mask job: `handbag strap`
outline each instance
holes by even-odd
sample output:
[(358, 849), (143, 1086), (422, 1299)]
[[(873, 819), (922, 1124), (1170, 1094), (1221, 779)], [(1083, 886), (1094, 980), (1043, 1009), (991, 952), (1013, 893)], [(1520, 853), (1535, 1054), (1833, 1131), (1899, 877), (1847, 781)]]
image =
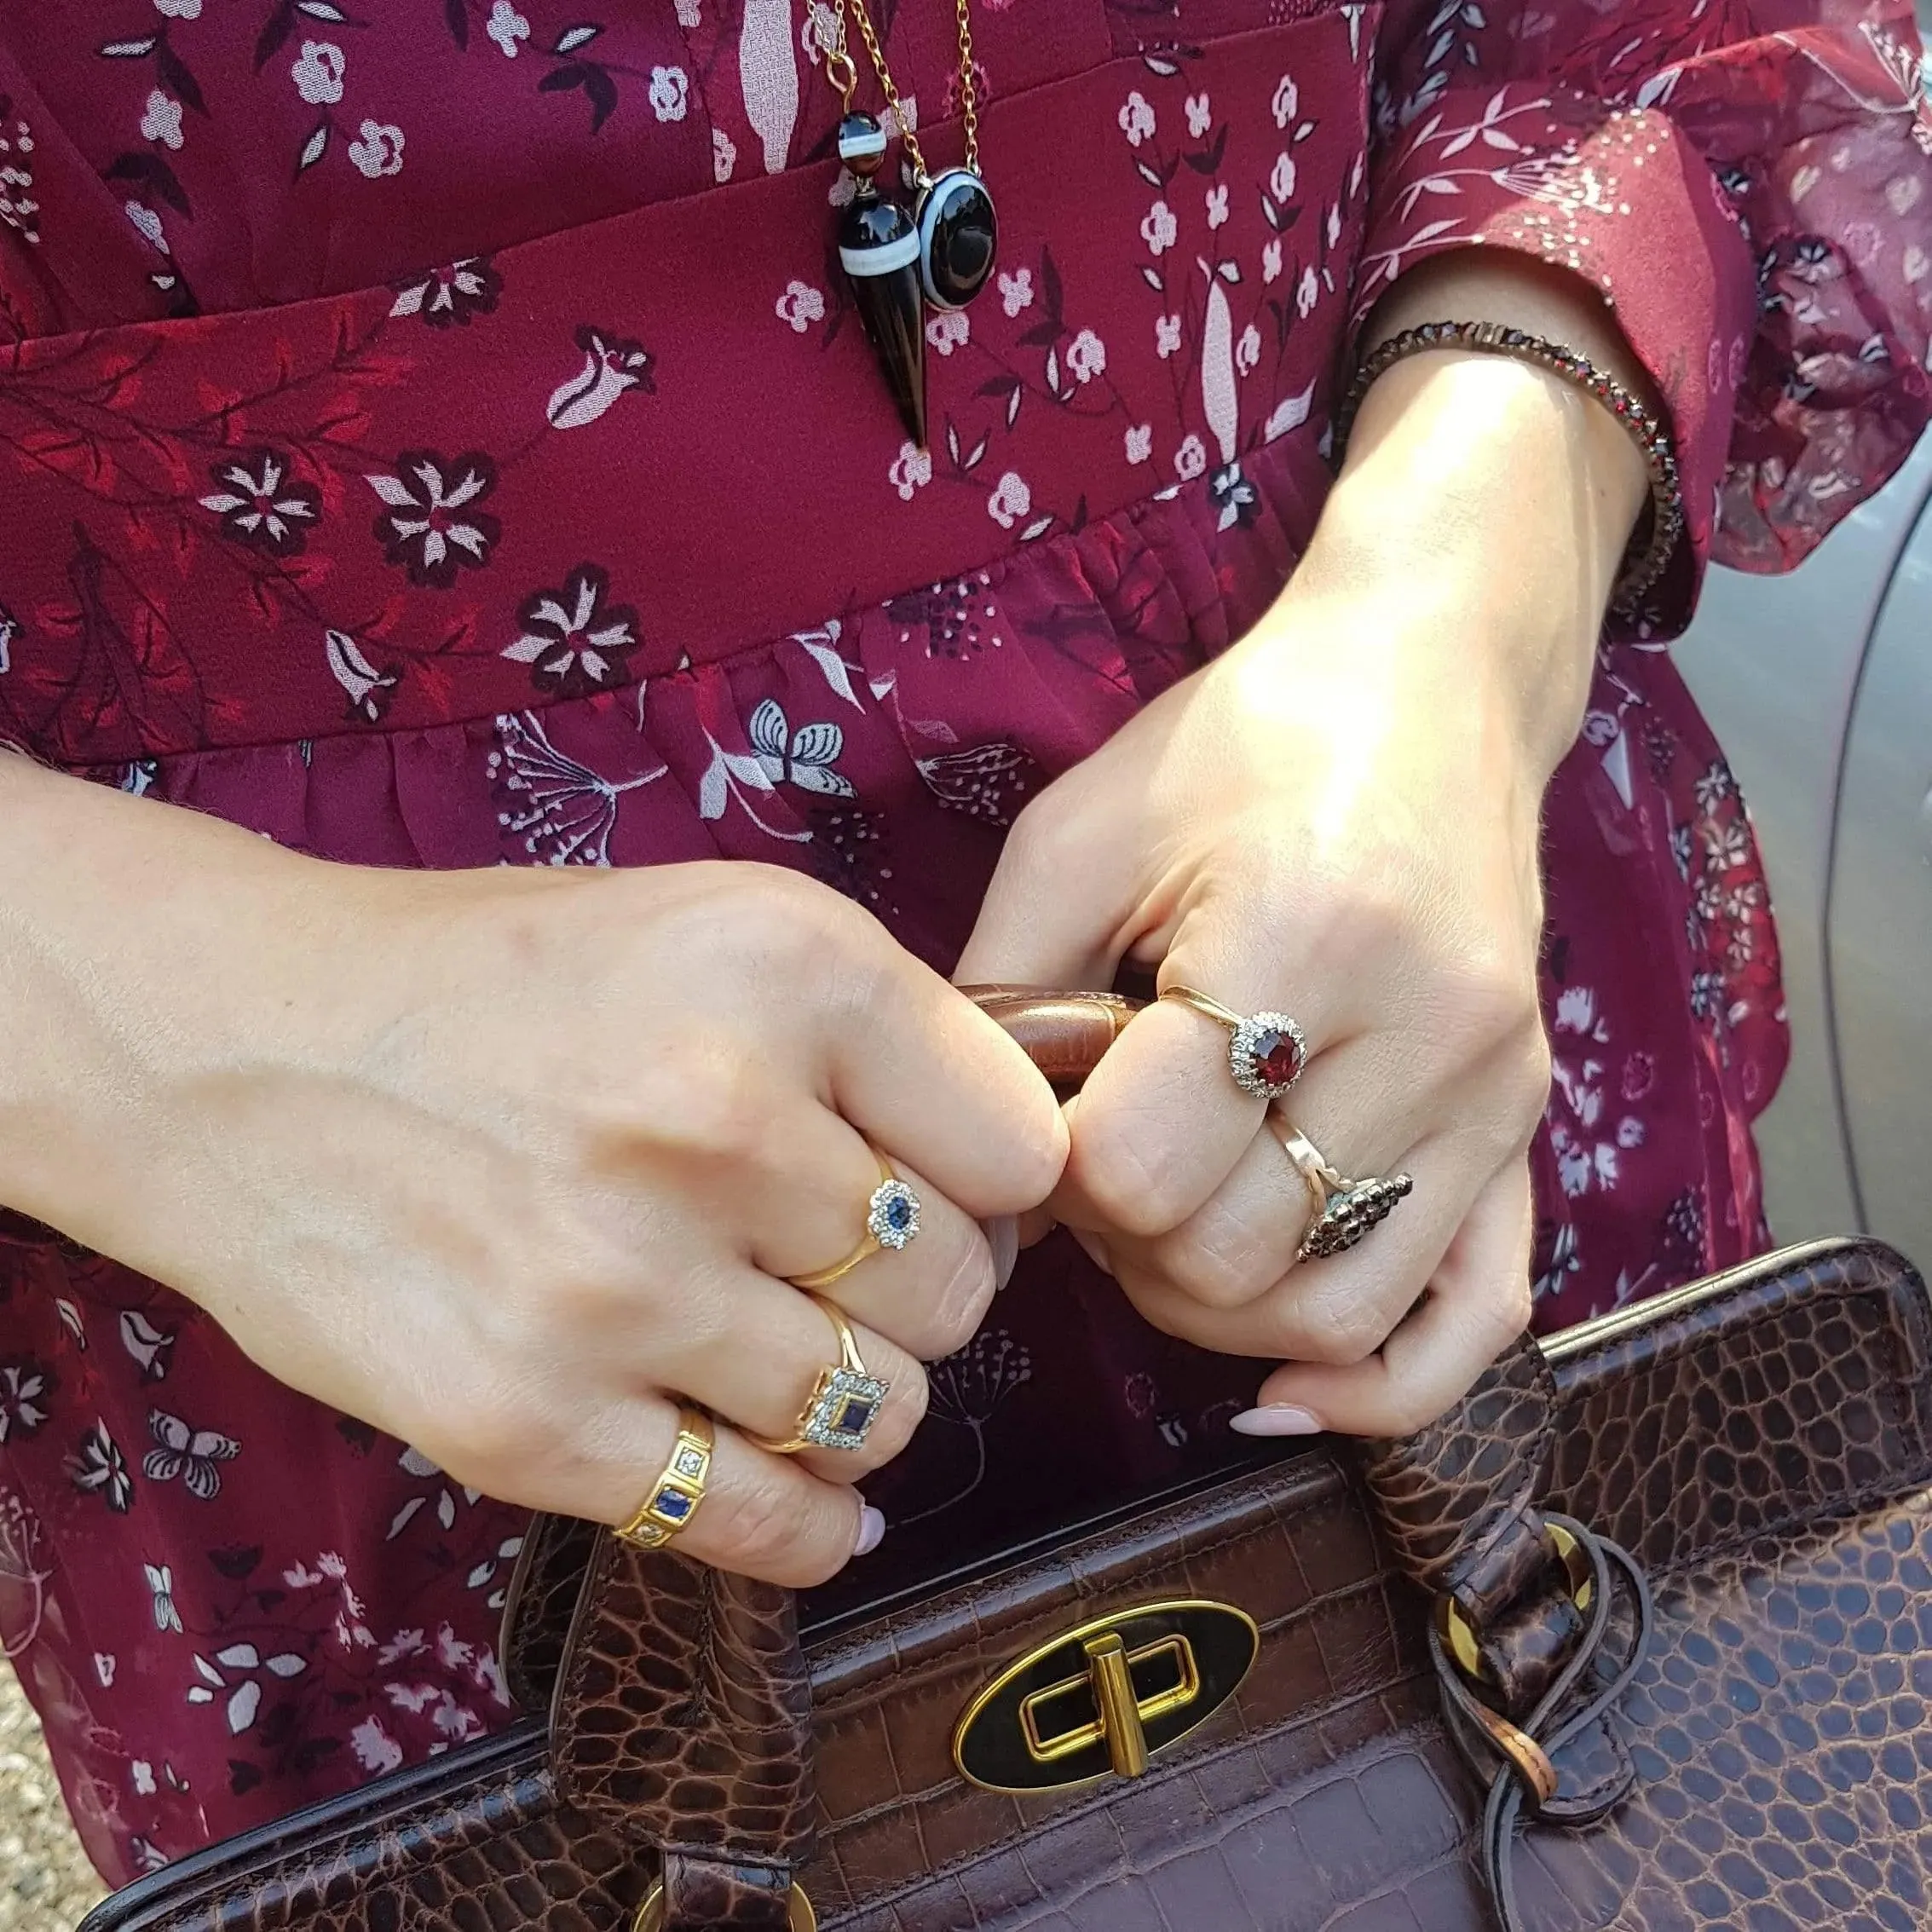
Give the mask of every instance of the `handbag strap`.
[[(645, 1553), (603, 1531), (597, 1535), (556, 1675), (551, 1722), (552, 1766), (562, 1794), (635, 1847), (665, 1857), (664, 1932), (730, 1925), (737, 1932), (786, 1932), (790, 1875), (810, 1854), (813, 1819), (810, 1687), (790, 1592), (699, 1566), (670, 1549)], [(1532, 1589), (1550, 1560), (1551, 1543), (1532, 1500), (1543, 1483), (1553, 1439), (1554, 1387), (1540, 1352), (1527, 1337), (1502, 1358), (1450, 1416), (1408, 1439), (1355, 1445), (1367, 1496), (1397, 1566), (1427, 1592), (1452, 1599), (1481, 1634), (1525, 1596), (1560, 1606), (1562, 1593)], [(1119, 995), (995, 986), (968, 990), (1021, 1043), (1058, 1088), (1076, 1087), (1139, 1008)], [(570, 1551), (568, 1539), (535, 1530), (509, 1609), (505, 1652), (535, 1667), (556, 1652), (527, 1621), (557, 1590), (539, 1574), (543, 1552)], [(1511, 1707), (1532, 1704), (1563, 1662), (1561, 1632), (1549, 1611), (1546, 1641), (1519, 1641), (1491, 1659)]]

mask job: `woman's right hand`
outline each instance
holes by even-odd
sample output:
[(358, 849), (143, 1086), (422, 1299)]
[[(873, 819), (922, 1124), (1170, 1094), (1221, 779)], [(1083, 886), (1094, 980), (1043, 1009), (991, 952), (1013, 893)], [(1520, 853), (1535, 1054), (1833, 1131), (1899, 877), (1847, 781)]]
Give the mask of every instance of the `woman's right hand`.
[[(972, 1335), (995, 1287), (981, 1220), (1035, 1208), (1056, 1185), (1067, 1143), (1051, 1089), (995, 1024), (839, 895), (791, 873), (748, 863), (693, 863), (647, 871), (394, 873), (308, 860), (207, 819), (41, 772), (7, 758), (0, 795), (11, 829), (0, 875), (0, 1198), (184, 1293), (277, 1378), (408, 1441), (461, 1481), (505, 1500), (614, 1523), (629, 1519), (667, 1461), (681, 1396), (713, 1412), (719, 1427), (706, 1497), (678, 1545), (697, 1559), (796, 1587), (824, 1580), (879, 1533), (851, 1484), (904, 1446), (926, 1406), (921, 1368)], [(867, 1367), (892, 1386), (865, 1450), (781, 1457), (746, 1436), (787, 1437), (838, 1342), (828, 1315), (783, 1279), (830, 1266), (856, 1246), (878, 1173), (868, 1136), (921, 1197), (923, 1231), (906, 1249), (868, 1259), (827, 1291), (851, 1319)]]

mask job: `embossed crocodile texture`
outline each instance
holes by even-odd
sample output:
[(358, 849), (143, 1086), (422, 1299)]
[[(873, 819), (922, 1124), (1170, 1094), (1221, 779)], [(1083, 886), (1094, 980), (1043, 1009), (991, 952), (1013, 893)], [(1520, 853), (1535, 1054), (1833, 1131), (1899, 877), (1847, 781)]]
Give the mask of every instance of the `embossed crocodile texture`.
[(1548, 1560), (1548, 1548), (1535, 1501), (1543, 1482), (1554, 1438), (1555, 1389), (1537, 1344), (1525, 1336), (1496, 1364), (1450, 1414), (1409, 1439), (1363, 1445), (1363, 1474), (1382, 1534), (1399, 1568), (1425, 1590), (1453, 1597), (1480, 1627), (1517, 1597)]
[(790, 1868), (729, 1863), (680, 1851), (669, 1851), (664, 1860), (663, 1923), (666, 1932), (787, 1932), (792, 1883)]
[[(1350, 1477), (1320, 1449), (1226, 1490), (815, 1648), (819, 1846), (801, 1874), (828, 1932), (1484, 1932), (1493, 1924), (1466, 1853), (1474, 1802), (1425, 1683), (1422, 1596), (1393, 1572)], [(1518, 1863), (1526, 1918), (1542, 1932), (1674, 1932), (1694, 1927), (1915, 1929), (1932, 1922), (1932, 1518), (1926, 1503), (1931, 1326), (1922, 1286), (1882, 1249), (1841, 1245), (1658, 1304), (1654, 1319), (1558, 1353), (1554, 1478), (1548, 1501), (1641, 1550), (1658, 1582), (1658, 1644), (1618, 1724), (1639, 1771), (1635, 1794), (1600, 1824), (1566, 1834), (1538, 1827)], [(534, 1759), (480, 1778), (453, 1756), (431, 1799), (419, 1783), (326, 1808), (282, 1835), (144, 1882), (102, 1909), (92, 1932), (445, 1932), (532, 1924), (552, 1932), (623, 1932), (667, 1838), (685, 1844), (735, 1815), (760, 1834), (793, 1830), (801, 1800), (750, 1721), (796, 1691), (771, 1663), (786, 1647), (779, 1621), (743, 1629), (687, 1566), (664, 1577), (632, 1566), (614, 1575), (571, 1659), (587, 1700), (555, 1740), (573, 1805)], [(1257, 1670), (1230, 1706), (1137, 1782), (1020, 1802), (964, 1788), (946, 1753), (962, 1681), (988, 1676), (1035, 1633), (1182, 1584), (1254, 1606), (1266, 1630)], [(680, 1796), (721, 1807), (666, 1825)], [(639, 1661), (623, 1649), (642, 1630), (655, 1647)]]
[(643, 1552), (607, 1531), (599, 1533), (557, 1694), (551, 1733), (557, 1783), (565, 1797), (637, 1843), (721, 1849), (787, 1867), (808, 1841), (813, 1799), (810, 1749), (810, 1698), (790, 1592), (723, 1574), (666, 1551)]
[(596, 1525), (568, 1517), (539, 1514), (532, 1519), (506, 1594), (500, 1647), (506, 1685), (514, 1701), (527, 1713), (547, 1712), (596, 1537)]

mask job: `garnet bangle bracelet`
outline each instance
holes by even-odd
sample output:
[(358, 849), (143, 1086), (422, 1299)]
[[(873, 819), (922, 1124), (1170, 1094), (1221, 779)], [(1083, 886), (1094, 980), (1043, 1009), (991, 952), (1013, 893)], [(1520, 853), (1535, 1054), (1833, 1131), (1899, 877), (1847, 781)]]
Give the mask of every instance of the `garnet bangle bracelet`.
[(1616, 380), (1580, 355), (1543, 337), (1493, 322), (1439, 321), (1406, 329), (1382, 341), (1358, 366), (1335, 413), (1332, 459), (1339, 470), (1358, 409), (1371, 384), (1393, 365), (1412, 355), (1438, 349), (1457, 349), (1504, 355), (1534, 363), (1581, 389), (1612, 412), (1635, 442), (1645, 463), (1651, 490), (1650, 514), (1629, 541), (1612, 595), (1612, 609), (1622, 616), (1633, 614), (1667, 568), (1684, 528), (1684, 512), (1676, 460), (1670, 433), (1658, 416)]

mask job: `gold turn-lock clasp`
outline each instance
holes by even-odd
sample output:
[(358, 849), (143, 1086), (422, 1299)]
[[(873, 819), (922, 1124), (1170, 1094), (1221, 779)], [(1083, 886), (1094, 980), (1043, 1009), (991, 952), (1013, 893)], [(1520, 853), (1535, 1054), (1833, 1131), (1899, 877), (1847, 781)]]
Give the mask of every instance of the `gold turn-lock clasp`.
[(1064, 1634), (1017, 1661), (975, 1698), (955, 1729), (953, 1756), (963, 1776), (988, 1789), (1011, 1791), (1054, 1791), (1107, 1775), (1138, 1777), (1146, 1772), (1151, 1756), (1203, 1724), (1233, 1694), (1254, 1662), (1259, 1646), (1259, 1629), (1243, 1611), (1204, 1600), (1185, 1600), (1133, 1607)]

